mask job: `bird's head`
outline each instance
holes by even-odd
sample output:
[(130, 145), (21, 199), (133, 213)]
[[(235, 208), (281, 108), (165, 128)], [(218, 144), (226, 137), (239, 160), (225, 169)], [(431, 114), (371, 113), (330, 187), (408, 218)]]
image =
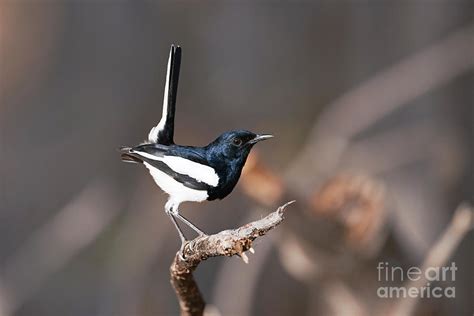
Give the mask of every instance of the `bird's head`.
[(268, 139), (273, 137), (273, 135), (265, 134), (256, 134), (252, 132), (244, 130), (237, 130), (223, 133), (215, 140), (206, 147), (214, 154), (221, 155), (229, 159), (241, 159), (245, 160), (247, 157), (251, 149), (257, 142)]

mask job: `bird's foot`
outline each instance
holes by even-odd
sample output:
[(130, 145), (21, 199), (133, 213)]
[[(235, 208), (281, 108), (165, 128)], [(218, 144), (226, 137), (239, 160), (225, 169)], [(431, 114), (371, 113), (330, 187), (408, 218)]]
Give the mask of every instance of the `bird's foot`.
[(186, 259), (184, 253), (184, 249), (186, 244), (186, 240), (182, 240), (182, 242), (180, 248), (178, 252), (178, 256), (180, 260), (185, 261), (186, 261)]

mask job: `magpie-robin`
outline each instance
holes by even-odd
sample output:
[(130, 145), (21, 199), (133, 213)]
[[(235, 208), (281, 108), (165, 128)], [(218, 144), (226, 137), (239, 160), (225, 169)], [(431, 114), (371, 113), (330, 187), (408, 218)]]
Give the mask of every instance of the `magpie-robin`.
[(164, 96), (162, 117), (158, 125), (152, 128), (148, 136), (148, 141), (133, 148), (121, 148), (121, 159), (126, 162), (143, 163), (149, 171), (157, 185), (164, 191), (169, 194), (169, 199), (165, 206), (165, 210), (173, 222), (179, 234), (183, 246), (186, 239), (175, 218), (179, 219), (194, 230), (200, 235), (205, 235), (202, 231), (179, 213), (179, 205), (183, 202), (189, 201), (200, 202), (208, 200), (222, 199), (231, 193), (239, 179), (248, 155), (253, 145), (260, 141), (273, 137), (273, 135), (257, 134), (244, 130), (225, 132), (207, 146), (203, 147), (184, 146), (173, 144), (175, 108), (181, 57), (181, 48), (172, 45), (170, 50)]

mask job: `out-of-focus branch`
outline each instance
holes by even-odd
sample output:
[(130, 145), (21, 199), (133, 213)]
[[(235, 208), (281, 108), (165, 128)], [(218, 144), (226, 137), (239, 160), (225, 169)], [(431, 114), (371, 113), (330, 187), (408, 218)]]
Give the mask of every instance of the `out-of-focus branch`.
[[(133, 185), (134, 189), (123, 218), (117, 225), (118, 232), (109, 246), (106, 267), (99, 297), (98, 315), (126, 316), (139, 314), (140, 302), (144, 284), (161, 253), (166, 252), (169, 236), (175, 236), (174, 226), (163, 220), (164, 213), (149, 206), (163, 204), (163, 196), (155, 194), (156, 187), (150, 186), (147, 178), (141, 178)], [(166, 275), (160, 277), (160, 286), (154, 292), (161, 296), (162, 287), (168, 287), (167, 282), (161, 282), (161, 280), (166, 280)]]
[[(310, 196), (303, 196), (280, 177), (274, 171), (267, 167), (264, 161), (258, 155), (252, 154), (249, 158), (250, 165), (244, 169), (240, 187), (246, 194), (265, 206), (276, 205), (279, 201), (296, 199), (300, 202), (297, 207), (303, 216), (297, 220), (296, 216), (292, 218), (289, 227), (295, 227), (301, 235), (305, 226), (310, 234), (317, 236), (318, 241), (313, 239), (312, 246), (325, 244), (323, 248), (349, 248), (365, 256), (371, 256), (383, 242), (385, 233), (384, 227), (387, 220), (387, 210), (385, 204), (385, 189), (382, 183), (366, 174), (346, 171), (334, 174), (322, 181), (321, 185), (314, 188)], [(315, 233), (315, 230), (325, 233)], [(280, 246), (287, 241), (283, 241)]]
[[(428, 267), (439, 267), (444, 266), (465, 236), (474, 226), (474, 209), (469, 204), (461, 204), (456, 210), (450, 223), (442, 235), (432, 247), (428, 253), (422, 265), (421, 270), (425, 272)], [(410, 296), (399, 300), (389, 315), (398, 316), (412, 315), (414, 311), (419, 298)], [(422, 274), (420, 278), (414, 281), (409, 281), (404, 287), (409, 288), (414, 287), (419, 288), (427, 283), (426, 274)]]
[(320, 122), (327, 129), (334, 130), (334, 126), (338, 126), (338, 132), (349, 137), (362, 131), (392, 112), (400, 106), (408, 105), (409, 101), (437, 87), (464, 72), (474, 67), (472, 38), (474, 31), (474, 25), (470, 24), (463, 28), (457, 30), (441, 40), (387, 68), (375, 75), (358, 87), (343, 95), (330, 105), (322, 116)]
[(90, 184), (73, 200), (48, 221), (45, 225), (32, 234), (26, 242), (10, 257), (6, 261), (1, 278), (0, 295), (5, 297), (0, 297), (0, 307), (1, 315), (11, 315), (53, 274), (64, 266), (70, 259), (95, 240), (111, 222), (118, 213), (118, 206), (117, 195), (110, 191), (110, 186), (102, 181), (98, 181)]
[[(282, 262), (288, 272), (302, 282), (315, 282), (314, 278), (321, 275), (325, 277), (332, 272), (351, 271), (340, 280), (332, 280), (343, 286), (356, 269), (361, 273), (373, 273), (370, 269), (364, 272), (361, 266), (370, 266), (373, 256), (383, 250), (386, 235), (390, 232), (387, 205), (391, 196), (384, 196), (383, 185), (369, 175), (386, 172), (399, 165), (418, 158), (424, 153), (416, 140), (409, 143), (418, 150), (407, 149), (402, 157), (398, 147), (393, 146), (392, 141), (404, 140), (401, 144), (406, 147), (407, 138), (420, 132), (419, 123), (415, 133), (411, 130), (400, 136), (383, 139), (383, 145), (396, 151), (397, 155), (382, 149), (389, 160), (380, 154), (379, 138), (374, 142), (357, 143), (354, 151), (354, 137), (398, 109), (413, 104), (412, 100), (446, 83), (474, 67), (472, 39), (474, 24), (459, 29), (429, 46), (376, 73), (366, 81), (345, 93), (326, 107), (309, 133), (304, 148), (293, 156), (291, 164), (284, 173), (276, 174), (256, 155), (251, 156), (244, 171), (240, 186), (247, 195), (267, 207), (281, 200), (297, 198), (300, 209), (284, 227), (291, 229), (275, 244), (282, 255)], [(342, 298), (351, 298), (345, 288), (329, 282), (322, 286), (318, 279), (318, 293), (327, 290), (326, 297), (330, 297), (335, 288)], [(345, 175), (343, 181), (337, 181), (343, 170), (353, 170), (354, 165), (365, 172)], [(376, 154), (367, 157), (367, 149), (377, 148)], [(372, 305), (369, 299), (357, 303), (364, 307)], [(354, 268), (353, 261), (363, 264)], [(429, 128), (427, 137), (431, 135)], [(336, 300), (339, 305), (342, 300)], [(394, 246), (389, 242), (388, 247)], [(393, 252), (398, 250), (386, 249)]]
[[(351, 138), (400, 107), (411, 105), (410, 101), (449, 81), (474, 67), (472, 38), (474, 31), (474, 25), (469, 24), (430, 46), (377, 73), (368, 80), (355, 88), (347, 92), (330, 104), (326, 106), (326, 110), (321, 114), (308, 136), (306, 145), (297, 157), (293, 160), (286, 173), (286, 179), (301, 192), (311, 189), (319, 175), (330, 175), (339, 162)], [(301, 177), (308, 174), (308, 170), (312, 171), (313, 177)]]
[(252, 243), (256, 238), (264, 235), (282, 222), (284, 218), (283, 214), (286, 207), (293, 202), (288, 202), (280, 207), (274, 212), (262, 219), (247, 224), (237, 229), (222, 231), (216, 234), (208, 236), (200, 237), (186, 243), (183, 250), (183, 259), (177, 254), (170, 268), (171, 282), (174, 288), (180, 304), (181, 311), (181, 315), (202, 315), (205, 307), (205, 302), (193, 277), (193, 272), (201, 262), (211, 257), (239, 255), (245, 263), (248, 263), (248, 258), (245, 253), (248, 249), (253, 253)]

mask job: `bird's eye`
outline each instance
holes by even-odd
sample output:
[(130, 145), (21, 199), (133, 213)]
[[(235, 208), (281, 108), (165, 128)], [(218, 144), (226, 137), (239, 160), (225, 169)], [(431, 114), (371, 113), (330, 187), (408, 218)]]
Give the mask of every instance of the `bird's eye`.
[(239, 138), (234, 138), (233, 141), (233, 145), (238, 146), (242, 145), (242, 140)]

